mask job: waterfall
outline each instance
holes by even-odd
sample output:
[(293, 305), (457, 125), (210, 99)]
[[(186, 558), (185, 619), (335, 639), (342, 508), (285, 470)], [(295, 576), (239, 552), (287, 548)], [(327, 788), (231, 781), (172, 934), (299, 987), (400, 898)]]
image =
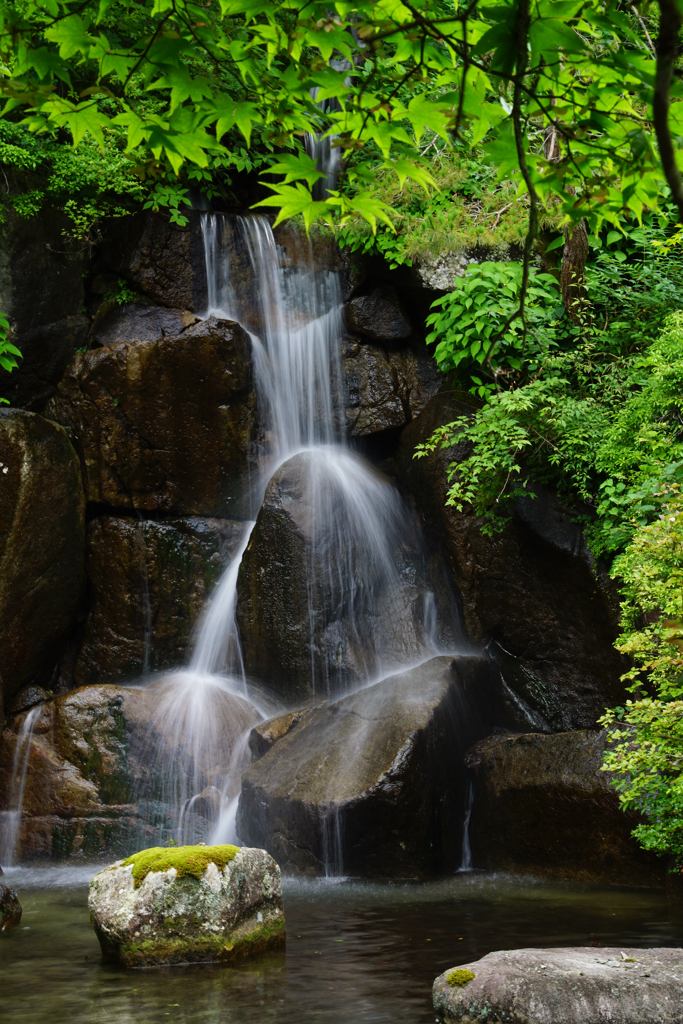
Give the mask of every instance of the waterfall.
[[(336, 273), (315, 267), (312, 254), (296, 235), (287, 240), (299, 249), (293, 266), (278, 249), (269, 221), (263, 216), (228, 218), (208, 213), (202, 220), (208, 287), (208, 316), (238, 321), (249, 332), (258, 410), (266, 438), (259, 477), (252, 482), (252, 507), (258, 510), (272, 476), (293, 456), (304, 458), (304, 500), (313, 524), (307, 564), (311, 650), (316, 649), (314, 689), (323, 693), (338, 692), (345, 683), (337, 670), (336, 655), (340, 645), (350, 645), (355, 653), (356, 685), (365, 685), (411, 662), (429, 657), (438, 650), (435, 596), (424, 590), (421, 620), (405, 611), (405, 580), (419, 575), (422, 552), (418, 529), (395, 487), (349, 447), (344, 430), (344, 393), (341, 369), (341, 353), (344, 335), (340, 286)], [(242, 543), (204, 614), (188, 674), (200, 679), (227, 673), (236, 692), (250, 698), (235, 616), (239, 567), (255, 523), (246, 524)], [(323, 823), (329, 874), (341, 873), (341, 822), (337, 818)], [(234, 802), (224, 797), (220, 822), (212, 838), (225, 840), (234, 824)], [(334, 629), (323, 636), (314, 635), (321, 608), (333, 609)]]
[(28, 711), (21, 725), (16, 741), (13, 758), (12, 775), (9, 796), (9, 809), (0, 812), (0, 865), (11, 866), (13, 863), (20, 829), (25, 786), (34, 730), (42, 714), (43, 706), (38, 705)]
[[(350, 447), (345, 432), (345, 404), (341, 358), (344, 336), (341, 289), (337, 274), (315, 264), (309, 243), (291, 233), (287, 253), (278, 247), (268, 219), (261, 216), (228, 218), (208, 212), (202, 218), (208, 293), (207, 317), (238, 321), (249, 334), (258, 412), (263, 440), (258, 472), (248, 481), (253, 518), (245, 524), (241, 542), (204, 611), (188, 667), (145, 683), (154, 696), (154, 714), (134, 758), (146, 764), (147, 790), (140, 793), (140, 815), (164, 837), (171, 831), (178, 841), (235, 841), (235, 810), (242, 775), (249, 763), (248, 736), (253, 724), (277, 710), (247, 678), (236, 616), (239, 569), (270, 480), (295, 456), (301, 460), (303, 498), (311, 524), (307, 544), (308, 610), (313, 691), (326, 695), (366, 686), (392, 672), (424, 660), (438, 652), (436, 603), (424, 581), (425, 558), (417, 522), (392, 483)], [(15, 842), (30, 746), (30, 732), (38, 716), (31, 712), (24, 724), (15, 755), (13, 810), (5, 813), (5, 846)], [(340, 875), (343, 822), (334, 814), (324, 823), (327, 873)], [(352, 672), (340, 664), (342, 651), (351, 651)], [(144, 583), (146, 620), (150, 618), (148, 583)], [(141, 529), (140, 548), (144, 565), (144, 533)]]
[(473, 779), (469, 779), (469, 784), (463, 830), (463, 835), (461, 857), (460, 872), (467, 872), (473, 869), (469, 832), (471, 815), (474, 802), (475, 786)]

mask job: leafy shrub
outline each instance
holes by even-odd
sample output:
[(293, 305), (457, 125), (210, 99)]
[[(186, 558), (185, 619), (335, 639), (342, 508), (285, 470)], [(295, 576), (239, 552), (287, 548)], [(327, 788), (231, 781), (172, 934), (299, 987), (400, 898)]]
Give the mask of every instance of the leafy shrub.
[[(440, 370), (449, 371), (463, 364), (488, 365), (494, 370), (501, 365), (520, 371), (525, 362), (532, 373), (541, 355), (553, 347), (560, 320), (564, 312), (556, 280), (548, 273), (532, 272), (525, 309), (526, 333), (521, 318), (514, 316), (518, 308), (522, 282), (522, 265), (517, 262), (485, 262), (470, 265), (463, 276), (457, 280), (454, 290), (434, 301), (426, 323), (433, 328), (426, 339), (427, 343), (436, 342), (435, 357)], [(477, 390), (481, 394), (482, 384), (475, 378)]]
[(679, 484), (666, 487), (665, 500), (657, 520), (638, 529), (626, 549), (614, 562), (613, 575), (619, 579), (622, 593), (622, 633), (616, 647), (632, 659), (633, 667), (627, 675), (634, 698), (602, 717), (601, 722), (607, 729), (611, 746), (605, 757), (603, 769), (618, 772), (615, 782), (623, 808), (640, 810), (646, 818), (632, 833), (646, 849), (672, 854), (683, 863), (683, 497)]

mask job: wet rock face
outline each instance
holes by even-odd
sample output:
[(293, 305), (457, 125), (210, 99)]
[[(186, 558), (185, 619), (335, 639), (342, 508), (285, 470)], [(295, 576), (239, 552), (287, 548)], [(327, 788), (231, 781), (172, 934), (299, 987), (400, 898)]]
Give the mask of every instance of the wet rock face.
[(75, 620), (84, 585), (84, 499), (77, 456), (63, 428), (34, 413), (5, 409), (0, 411), (0, 608), (0, 688), (6, 701), (21, 688), (32, 682), (42, 682), (51, 671), (63, 640)]
[(130, 968), (184, 963), (225, 962), (254, 955), (285, 941), (285, 923), (279, 867), (264, 850), (243, 848), (221, 869), (211, 862), (200, 877), (180, 876), (175, 868), (150, 872), (137, 888), (133, 876), (133, 865), (125, 866), (120, 862), (94, 876), (90, 883), (89, 904), (92, 920), (105, 958)]
[[(490, 953), (478, 961), (445, 972), (435, 980), (433, 988), (434, 1009), (442, 1020), (467, 1024), (473, 1020), (513, 1021), (517, 1024), (604, 1024), (608, 1022), (638, 1022), (642, 1024), (677, 1024), (683, 1017), (683, 1000), (681, 986), (683, 979), (683, 953), (680, 949), (658, 948), (653, 949), (572, 947), (546, 950), (524, 949)], [(474, 976), (465, 981), (464, 972)]]
[(382, 285), (369, 294), (351, 299), (344, 307), (344, 320), (348, 330), (352, 333), (360, 334), (373, 340), (392, 342), (408, 340), (412, 332), (412, 327), (394, 288), (389, 285)]
[(192, 633), (206, 602), (239, 543), (244, 524), (218, 519), (172, 519), (159, 522), (101, 516), (88, 527), (87, 554), (90, 606), (74, 674), (77, 685), (121, 681), (137, 677), (146, 672), (182, 665), (186, 661)]
[(419, 358), (410, 350), (389, 351), (380, 347), (351, 340), (346, 347), (343, 369), (347, 405), (346, 418), (352, 435), (363, 436), (403, 426), (420, 413), (441, 386), (433, 360), (427, 357)]
[[(7, 931), (16, 926), (20, 923), (22, 915), (22, 908), (16, 893), (7, 886), (0, 882), (0, 934)], [(0, 877), (3, 873), (0, 869)]]
[(428, 535), (444, 556), (451, 579), (461, 593), (465, 622), (472, 641), (488, 643), (509, 687), (529, 713), (528, 722), (548, 731), (591, 727), (606, 706), (618, 704), (625, 694), (619, 678), (626, 669), (625, 660), (612, 647), (618, 633), (618, 609), (611, 582), (598, 566), (593, 565), (580, 534), (553, 494), (536, 486), (537, 499), (522, 503), (505, 529), (491, 537), (483, 534), (481, 520), (470, 512), (445, 507), (448, 464), (466, 455), (458, 448), (414, 460), (415, 446), (428, 438), (437, 427), (472, 412), (472, 407), (447, 396), (439, 396), (404, 430), (397, 459), (400, 478), (419, 506)]
[(154, 213), (142, 213), (110, 222), (106, 227), (104, 240), (100, 248), (99, 262), (94, 268), (97, 273), (113, 273), (122, 275), (155, 302), (161, 305), (202, 313), (206, 308), (206, 280), (200, 214), (188, 211), (189, 224), (182, 226), (172, 224), (162, 216)]
[(226, 517), (238, 503), (241, 483), (250, 466), (249, 450), (253, 425), (253, 397), (250, 384), (249, 347), (247, 335), (234, 323), (212, 319), (191, 326), (181, 334), (148, 341), (126, 342), (76, 356), (48, 410), (51, 416), (70, 430), (81, 456), (87, 500), (112, 507), (177, 514)]
[[(159, 837), (158, 826), (153, 829), (147, 824), (149, 806), (155, 808), (154, 821), (170, 829), (177, 826), (177, 817), (165, 819), (169, 799), (177, 812), (183, 778), (192, 780), (197, 792), (210, 785), (215, 771), (230, 764), (234, 754), (233, 740), (253, 726), (258, 716), (247, 702), (236, 696), (218, 693), (206, 697), (205, 709), (215, 728), (219, 741), (206, 751), (206, 764), (191, 748), (186, 716), (192, 705), (174, 702), (164, 679), (144, 689), (108, 685), (80, 687), (43, 705), (31, 736), (23, 803), (23, 814), (16, 853), (17, 859), (97, 859), (107, 855), (123, 855)], [(26, 717), (20, 714), (0, 737), (0, 810), (11, 807), (15, 753)], [(200, 831), (210, 829), (209, 818), (195, 823)], [(173, 778), (172, 792), (168, 791), (167, 776)]]
[[(75, 690), (48, 703), (42, 708), (27, 751), (20, 749), (21, 758), (28, 757), (21, 826), (15, 855), (17, 859), (64, 859), (75, 857), (96, 859), (109, 851), (125, 852), (134, 843), (140, 824), (133, 799), (136, 780), (142, 779), (143, 769), (130, 754), (137, 727), (142, 731), (151, 709), (146, 707), (146, 694), (118, 687), (93, 686)], [(12, 800), (12, 781), (16, 750), (26, 715), (19, 715), (0, 738), (0, 807), (9, 807)]]
[[(0, 307), (10, 319), (10, 340), (20, 349), (23, 357), (11, 373), (0, 369), (0, 394), (14, 406), (40, 412), (54, 392), (76, 349), (85, 343), (90, 325), (82, 312), (85, 256), (62, 235), (70, 226), (69, 219), (56, 211), (43, 210), (37, 217), (21, 218), (7, 209), (0, 230)], [(9, 189), (35, 187), (35, 183), (15, 182), (16, 173), (8, 168)]]
[(664, 885), (665, 865), (663, 858), (642, 850), (630, 834), (640, 820), (636, 814), (622, 812), (608, 773), (600, 770), (606, 744), (604, 732), (576, 731), (551, 735), (533, 733), (510, 737), (493, 737), (476, 746), (467, 758), (477, 771), (475, 798), (470, 821), (470, 838), (474, 865), (488, 870), (523, 873), (588, 882), (629, 885)]
[(199, 321), (196, 314), (182, 309), (170, 309), (148, 303), (136, 302), (121, 304), (110, 302), (102, 305), (95, 318), (90, 335), (92, 344), (99, 346), (109, 346), (128, 341), (153, 341), (166, 335), (177, 335)]
[[(379, 500), (394, 501), (387, 481), (378, 474), (369, 485), (377, 489), (378, 503), (355, 521), (353, 516), (364, 508), (362, 493), (345, 500), (340, 475), (348, 482), (354, 470), (354, 455), (329, 466), (323, 449), (318, 453), (305, 452), (287, 461), (272, 477), (239, 570), (237, 614), (246, 672), (268, 683), (283, 700), (296, 701), (361, 685), (378, 671), (377, 651), (391, 652), (392, 664), (404, 664), (419, 660), (424, 629), (425, 584), (408, 567), (419, 561), (418, 537), (408, 516), (401, 537), (382, 562), (373, 543), (371, 530), (378, 530)], [(362, 561), (362, 573), (354, 568)]]
[(372, 877), (422, 877), (458, 869), (461, 859), (466, 779), (462, 758), (467, 741), (486, 729), (487, 694), (490, 686), (489, 665), (485, 659), (440, 657), (314, 710), (290, 727), (244, 775), (237, 819), (237, 832), (246, 842), (267, 848), (284, 870), (313, 875), (326, 872)]

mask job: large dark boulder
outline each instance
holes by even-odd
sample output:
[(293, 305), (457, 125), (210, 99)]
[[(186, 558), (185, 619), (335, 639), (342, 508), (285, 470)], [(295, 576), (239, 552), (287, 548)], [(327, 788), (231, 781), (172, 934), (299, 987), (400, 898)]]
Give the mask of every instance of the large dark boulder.
[(6, 700), (28, 683), (43, 682), (50, 675), (63, 641), (74, 623), (83, 593), (85, 550), (84, 499), (77, 456), (63, 428), (35, 413), (5, 409), (0, 411), (0, 641), (0, 692)]
[[(46, 209), (34, 216), (24, 219), (5, 207), (0, 228), (0, 309), (8, 316), (10, 323), (10, 339), (23, 354), (12, 373), (0, 369), (0, 394), (14, 406), (40, 411), (51, 396), (77, 349), (84, 344), (88, 334), (89, 322), (82, 312), (84, 298), (83, 275), (86, 264), (86, 251), (65, 234), (71, 226), (69, 218), (55, 210)], [(18, 182), (8, 169), (10, 191), (20, 188), (40, 187), (39, 182)]]
[[(322, 449), (296, 455), (281, 466), (271, 479), (239, 569), (237, 617), (247, 673), (264, 680), (286, 701), (299, 701), (316, 693), (325, 694), (359, 686), (388, 663), (390, 667), (420, 660), (425, 627), (425, 601), (428, 588), (415, 567), (420, 565), (419, 537), (413, 520), (389, 482), (350, 453), (331, 453)], [(345, 491), (347, 484), (359, 490)]]
[(394, 288), (388, 284), (377, 288), (369, 294), (353, 298), (344, 307), (344, 322), (351, 333), (361, 334), (373, 340), (392, 342), (405, 341), (411, 336), (412, 328), (408, 317)]
[(463, 757), (467, 742), (487, 728), (491, 681), (487, 659), (437, 657), (412, 670), (389, 677), (351, 695), (312, 710), (287, 729), (243, 776), (237, 823), (238, 834), (244, 841), (268, 849), (284, 870), (310, 874), (329, 872), (372, 877), (424, 877), (460, 866), (467, 780)]
[(407, 349), (395, 351), (351, 339), (347, 345), (342, 367), (346, 394), (346, 418), (351, 435), (364, 436), (404, 426), (420, 413), (439, 389), (440, 383), (434, 361), (426, 354), (422, 357)]
[(193, 630), (208, 598), (237, 547), (245, 525), (225, 520), (196, 518), (149, 521), (103, 516), (95, 519), (88, 528), (87, 561), (90, 606), (74, 674), (77, 685), (123, 681), (149, 672), (180, 665), (185, 662)]
[[(13, 810), (17, 795), (14, 771), (17, 742), (27, 754), (27, 764), (21, 824), (17, 834), (16, 856), (22, 859), (100, 858), (106, 855), (129, 853), (159, 838), (161, 827), (168, 836), (175, 831), (183, 801), (200, 792), (207, 790), (240, 754), (239, 739), (260, 717), (246, 700), (214, 686), (204, 694), (205, 742), (194, 733), (197, 680), (188, 679), (184, 688), (175, 688), (172, 676), (142, 688), (102, 685), (83, 686), (43, 704), (27, 731), (27, 714), (20, 714), (0, 736), (0, 810)], [(200, 808), (192, 809), (204, 819), (192, 824), (204, 840), (220, 806), (209, 807), (206, 798)]]
[(76, 356), (49, 407), (49, 414), (69, 429), (81, 456), (87, 500), (113, 507), (175, 514), (226, 517), (241, 507), (241, 486), (250, 466), (250, 447), (254, 425), (254, 399), (250, 383), (249, 340), (244, 331), (234, 323), (212, 319), (199, 322), (177, 335), (116, 344)]
[(415, 446), (429, 438), (437, 427), (473, 412), (472, 406), (448, 395), (433, 398), (426, 408), (403, 432), (397, 459), (398, 475), (421, 511), (427, 540), (443, 555), (451, 581), (460, 591), (465, 622), (472, 641), (487, 643), (508, 684), (530, 711), (529, 723), (551, 731), (591, 727), (606, 707), (619, 703), (625, 693), (620, 678), (627, 666), (613, 645), (619, 630), (618, 602), (606, 573), (591, 557), (579, 530), (552, 491), (534, 485), (538, 498), (519, 503), (513, 517), (502, 532), (485, 535), (482, 520), (469, 509), (462, 512), (445, 505), (448, 487), (447, 466), (467, 454), (462, 446), (414, 460)]
[(664, 885), (665, 860), (641, 849), (630, 833), (640, 820), (635, 813), (623, 813), (609, 773), (600, 770), (606, 743), (604, 731), (576, 731), (550, 735), (532, 733), (509, 737), (493, 737), (477, 745), (468, 756), (468, 762), (476, 768), (477, 778), (470, 824), (470, 838), (474, 866), (493, 871), (524, 873), (585, 882), (631, 885)]

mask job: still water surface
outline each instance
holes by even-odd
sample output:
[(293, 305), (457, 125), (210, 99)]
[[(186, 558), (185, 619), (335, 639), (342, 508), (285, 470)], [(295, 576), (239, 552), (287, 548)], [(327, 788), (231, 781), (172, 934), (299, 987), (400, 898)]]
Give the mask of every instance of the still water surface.
[(306, 882), (285, 880), (285, 906), (288, 934), (286, 951), (240, 967), (193, 966), (130, 972), (103, 964), (87, 912), (87, 882), (94, 868), (16, 869), (8, 871), (6, 881), (18, 890), (24, 910), (21, 926), (0, 939), (0, 1016), (4, 1024), (159, 1024), (169, 1021), (190, 1024), (433, 1024), (430, 994), (433, 978), (447, 968), (473, 960), (494, 949), (575, 945), (682, 945), (683, 920), (670, 917), (663, 891), (588, 888), (501, 876), (463, 874), (434, 883)]

